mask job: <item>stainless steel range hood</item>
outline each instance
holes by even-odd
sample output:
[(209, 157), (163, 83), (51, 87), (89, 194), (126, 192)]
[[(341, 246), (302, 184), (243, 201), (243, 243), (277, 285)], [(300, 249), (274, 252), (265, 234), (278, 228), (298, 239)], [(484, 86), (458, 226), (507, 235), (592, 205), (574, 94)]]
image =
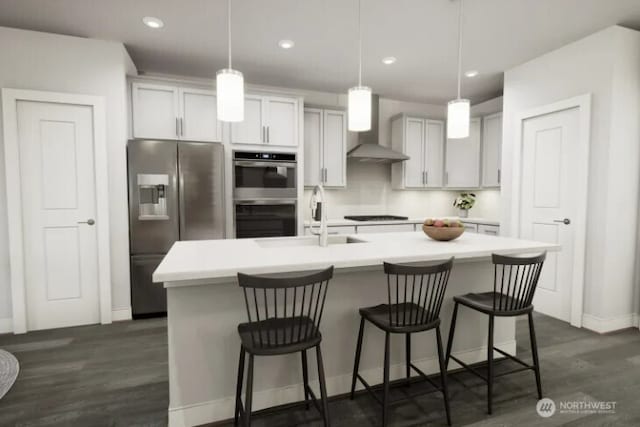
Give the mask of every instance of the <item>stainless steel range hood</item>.
[(392, 163), (407, 160), (410, 158), (404, 154), (383, 146), (379, 144), (379, 95), (372, 95), (372, 111), (371, 130), (366, 132), (360, 132), (358, 135), (358, 144), (346, 154), (348, 158), (363, 162)]

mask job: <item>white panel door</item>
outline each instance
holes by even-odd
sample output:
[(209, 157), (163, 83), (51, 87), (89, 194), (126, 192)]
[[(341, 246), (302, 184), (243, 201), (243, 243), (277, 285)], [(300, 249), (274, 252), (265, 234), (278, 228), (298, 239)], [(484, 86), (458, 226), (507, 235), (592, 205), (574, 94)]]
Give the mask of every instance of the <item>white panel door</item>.
[(17, 109), (18, 119), (18, 142), (20, 158), (24, 244), (24, 263), (28, 330), (64, 327), (99, 322), (98, 260), (96, 227), (92, 225), (96, 212), (93, 127), (92, 107), (87, 106), (19, 101)]
[(261, 144), (266, 142), (265, 131), (264, 109), (263, 104), (263, 98), (255, 95), (245, 95), (245, 103), (244, 120), (241, 122), (236, 122), (232, 123), (232, 130), (231, 135), (233, 143), (248, 144)]
[(271, 145), (286, 146), (298, 146), (298, 132), (297, 121), (298, 115), (297, 100), (289, 98), (271, 97), (265, 98), (266, 126), (266, 142)]
[(347, 139), (346, 113), (342, 111), (325, 110), (323, 122), (324, 127), (323, 136), (323, 151), (324, 185), (332, 187), (344, 187), (346, 184), (346, 149)]
[(477, 188), (480, 184), (480, 154), (481, 120), (478, 118), (472, 118), (470, 124), (470, 132), (469, 137), (461, 139), (447, 139), (446, 148), (446, 157), (445, 186), (451, 188)]
[(403, 162), (405, 177), (405, 188), (424, 188), (424, 174), (425, 170), (424, 165), (425, 129), (425, 119), (407, 118), (405, 124), (405, 149), (404, 153), (411, 158)]
[(171, 139), (179, 138), (178, 126), (179, 112), (179, 100), (178, 89), (174, 87), (142, 83), (132, 83), (133, 134), (134, 138)]
[(425, 157), (424, 163), (425, 165), (425, 185), (428, 187), (442, 187), (443, 175), (444, 153), (444, 122), (440, 121), (426, 120)]
[(217, 100), (215, 92), (205, 90), (184, 88), (179, 91), (182, 115), (181, 139), (192, 141), (218, 142), (222, 141), (221, 128), (221, 124), (217, 118)]
[(482, 135), (482, 187), (496, 187), (500, 186), (501, 172), (502, 132), (502, 112), (483, 117)]
[(319, 109), (305, 109), (304, 114), (304, 186), (314, 186), (322, 182), (323, 175), (322, 156), (323, 110)]
[(575, 199), (573, 189), (579, 186), (574, 180), (572, 160), (578, 157), (579, 143), (579, 110), (574, 108), (529, 119), (523, 122), (522, 143), (522, 179), (520, 232), (521, 238), (560, 244), (562, 251), (548, 253), (535, 296), (534, 304), (537, 311), (568, 322), (571, 317), (571, 294), (573, 255), (573, 227), (570, 221), (574, 213)]

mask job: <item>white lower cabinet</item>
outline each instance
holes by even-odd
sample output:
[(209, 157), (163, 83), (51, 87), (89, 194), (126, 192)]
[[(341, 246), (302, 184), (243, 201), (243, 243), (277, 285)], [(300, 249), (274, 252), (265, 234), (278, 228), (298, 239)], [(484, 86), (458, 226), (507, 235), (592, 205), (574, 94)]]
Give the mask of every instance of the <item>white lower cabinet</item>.
[(494, 236), (498, 236), (499, 234), (499, 226), (492, 225), (478, 224), (477, 232), (481, 234), (485, 234)]
[(469, 223), (463, 222), (463, 226), (464, 226), (466, 232), (470, 232), (477, 233), (478, 231), (478, 225), (474, 223)]
[(375, 233), (396, 232), (415, 231), (414, 224), (402, 223), (404, 224), (396, 224), (374, 225), (357, 225), (357, 234)]

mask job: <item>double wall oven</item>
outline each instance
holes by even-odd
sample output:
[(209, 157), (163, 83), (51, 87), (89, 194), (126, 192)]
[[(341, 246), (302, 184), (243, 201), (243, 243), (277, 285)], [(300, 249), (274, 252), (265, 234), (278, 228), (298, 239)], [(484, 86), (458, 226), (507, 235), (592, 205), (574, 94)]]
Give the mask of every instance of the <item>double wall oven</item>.
[(296, 155), (291, 153), (257, 152), (235, 151), (233, 155), (234, 208), (234, 226), (236, 238), (246, 238), (288, 236), (295, 236), (297, 229), (297, 168)]

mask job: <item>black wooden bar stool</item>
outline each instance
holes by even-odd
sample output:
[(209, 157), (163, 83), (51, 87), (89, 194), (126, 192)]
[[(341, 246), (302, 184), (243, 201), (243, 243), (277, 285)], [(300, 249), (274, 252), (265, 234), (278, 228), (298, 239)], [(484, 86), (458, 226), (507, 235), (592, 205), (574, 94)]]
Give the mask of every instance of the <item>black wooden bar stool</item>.
[[(389, 402), (390, 338), (391, 333), (405, 334), (406, 354), (406, 385), (412, 381), (411, 368), (421, 377), (443, 393), (447, 422), (451, 425), (448, 397), (444, 353), (441, 337), (439, 315), (453, 262), (453, 257), (447, 261), (427, 266), (413, 266), (384, 263), (384, 270), (387, 275), (388, 295), (388, 303), (360, 309), (361, 319), (352, 380), (351, 399), (354, 399), (357, 379), (383, 408), (383, 426), (387, 426), (389, 405), (396, 402)], [(383, 391), (383, 397), (381, 401), (371, 387), (359, 374), (359, 365), (362, 347), (365, 319), (385, 332), (385, 345)], [(411, 334), (430, 330), (435, 329), (436, 333), (441, 379), (441, 386), (437, 385), (422, 371), (411, 363)]]
[[(237, 426), (240, 419), (248, 427), (251, 422), (252, 391), (253, 385), (254, 356), (271, 356), (301, 352), (305, 400), (308, 409), (310, 401), (322, 415), (324, 426), (329, 426), (329, 415), (324, 370), (320, 345), (322, 338), (319, 329), (327, 293), (328, 283), (333, 274), (333, 266), (323, 271), (293, 277), (279, 278), (238, 274), (239, 285), (243, 289), (249, 322), (238, 325), (238, 330), (241, 340), (234, 421)], [(314, 347), (316, 351), (321, 399), (321, 407), (308, 382), (307, 350)], [(246, 352), (249, 355), (245, 404), (241, 403)]]
[[(537, 347), (532, 314), (533, 310), (532, 302), (546, 255), (546, 252), (537, 256), (529, 257), (514, 257), (504, 256), (493, 254), (492, 259), (494, 266), (494, 292), (474, 293), (454, 297), (455, 304), (448, 338), (446, 362), (447, 367), (451, 358), (463, 367), (486, 382), (488, 386), (488, 413), (492, 414), (492, 403), (493, 381), (496, 376), (493, 372), (493, 350), (523, 366), (520, 368), (501, 373), (499, 376), (526, 370), (533, 370), (535, 374), (538, 398), (542, 399), (542, 392)], [(477, 370), (451, 355), (458, 308), (459, 304), (489, 315), (489, 326), (487, 352), (487, 377), (483, 376)], [(532, 366), (500, 349), (494, 347), (494, 317), (511, 317), (528, 314), (529, 329), (533, 362)]]

